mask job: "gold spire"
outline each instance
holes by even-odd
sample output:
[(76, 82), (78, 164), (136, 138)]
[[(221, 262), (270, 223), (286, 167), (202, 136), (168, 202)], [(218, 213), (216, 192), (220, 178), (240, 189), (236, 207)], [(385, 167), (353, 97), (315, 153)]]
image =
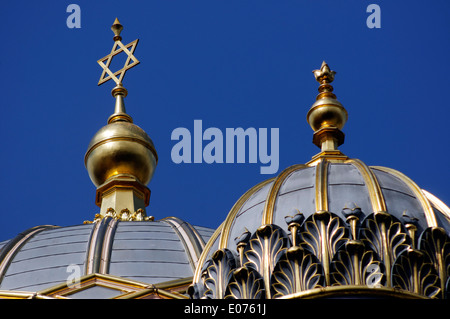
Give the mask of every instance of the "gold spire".
[(344, 155), (336, 148), (340, 145), (344, 143), (344, 134), (341, 130), (345, 124), (348, 118), (347, 112), (340, 102), (336, 99), (336, 95), (332, 93), (334, 87), (329, 83), (333, 82), (336, 72), (331, 70), (324, 60), (320, 69), (313, 71), (315, 78), (320, 84), (318, 89), (319, 93), (316, 98), (316, 102), (311, 107), (307, 115), (307, 120), (314, 132), (313, 139), (314, 144), (321, 148), (321, 152), (314, 157), (313, 160), (319, 156), (336, 156), (341, 157)]
[[(136, 220), (146, 220), (145, 207), (149, 204), (150, 192), (146, 185), (150, 182), (157, 164), (158, 157), (152, 141), (145, 131), (133, 123), (131, 116), (126, 113), (124, 99), (128, 93), (122, 84), (126, 71), (140, 63), (133, 55), (137, 45), (138, 39), (126, 45), (122, 45), (120, 33), (124, 29), (117, 18), (111, 28), (114, 34), (114, 43), (111, 53), (98, 61), (103, 70), (98, 86), (112, 79), (116, 84), (111, 93), (116, 100), (114, 113), (108, 118), (108, 124), (99, 130), (92, 139), (85, 156), (85, 165), (92, 181), (97, 188), (96, 203), (100, 208), (100, 213), (96, 219), (100, 219), (106, 216), (111, 216), (125, 220), (138, 216)], [(123, 52), (128, 56), (123, 68), (113, 73), (109, 68), (113, 57)]]
[(113, 31), (115, 35), (113, 39), (115, 41), (121, 41), (122, 39), (120, 35), (121, 31), (123, 30), (123, 26), (120, 23), (117, 17), (116, 18), (112, 26), (111, 25), (111, 30)]

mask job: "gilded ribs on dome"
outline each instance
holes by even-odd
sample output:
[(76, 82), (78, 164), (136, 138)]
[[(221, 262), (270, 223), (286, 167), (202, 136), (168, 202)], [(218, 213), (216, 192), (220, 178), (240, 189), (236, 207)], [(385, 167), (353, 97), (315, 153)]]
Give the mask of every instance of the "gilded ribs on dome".
[[(319, 70), (312, 71), (320, 85), (316, 100), (306, 117), (314, 132), (313, 143), (322, 149), (309, 163), (289, 166), (276, 177), (254, 186), (237, 201), (224, 222), (211, 238), (202, 255), (190, 291), (192, 298), (239, 298), (244, 291), (246, 298), (317, 298), (345, 294), (349, 296), (427, 298), (446, 298), (450, 288), (450, 266), (449, 233), (450, 209), (436, 198), (420, 188), (410, 178), (393, 169), (376, 166), (370, 167), (358, 159), (350, 159), (336, 148), (344, 142), (343, 126), (347, 120), (347, 112), (333, 93), (332, 83), (336, 73), (324, 62)], [(217, 264), (227, 264), (225, 267), (210, 269)]]

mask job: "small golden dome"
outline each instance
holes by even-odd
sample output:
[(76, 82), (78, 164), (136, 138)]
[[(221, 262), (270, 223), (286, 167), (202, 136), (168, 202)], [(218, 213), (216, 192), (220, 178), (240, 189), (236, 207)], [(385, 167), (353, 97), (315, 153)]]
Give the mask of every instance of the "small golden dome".
[(132, 123), (132, 118), (127, 114), (125, 109), (124, 98), (127, 94), (127, 90), (118, 84), (112, 91), (112, 95), (116, 98), (115, 111), (108, 119), (108, 124), (100, 129), (93, 137), (88, 147), (85, 157), (85, 165), (92, 181), (96, 187), (104, 183), (109, 179), (115, 176), (122, 175), (128, 175), (138, 179), (139, 182), (145, 185), (149, 183), (154, 173), (158, 159), (156, 151), (153, 142), (143, 129)]
[(126, 121), (116, 121), (101, 128), (93, 137), (88, 147), (85, 157), (85, 165), (92, 181), (97, 187), (113, 176), (124, 174), (130, 175), (136, 177), (141, 183), (145, 185), (149, 183), (154, 173), (158, 159), (156, 151), (153, 143), (149, 136), (141, 128), (134, 124)]
[(316, 131), (324, 127), (335, 127), (341, 130), (346, 122), (348, 116), (346, 111), (344, 107), (335, 99), (326, 97), (328, 98), (322, 98), (316, 101), (312, 106), (308, 114), (308, 121), (312, 129)]

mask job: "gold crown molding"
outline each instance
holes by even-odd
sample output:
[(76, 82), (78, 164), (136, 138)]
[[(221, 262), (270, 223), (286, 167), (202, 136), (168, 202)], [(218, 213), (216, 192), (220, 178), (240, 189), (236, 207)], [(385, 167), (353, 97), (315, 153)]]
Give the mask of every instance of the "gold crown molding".
[(324, 151), (314, 155), (310, 161), (305, 164), (308, 166), (316, 166), (322, 159), (326, 159), (328, 162), (333, 163), (340, 163), (344, 162), (349, 159), (349, 158), (340, 151), (338, 150), (334, 150), (336, 151)]
[(12, 291), (0, 290), (0, 299), (72, 299), (72, 295), (96, 286), (100, 286), (118, 291), (118, 295), (111, 299), (188, 299), (186, 292), (189, 285), (192, 281), (192, 277), (183, 278), (155, 284), (149, 284), (121, 277), (104, 274), (94, 273), (81, 277), (78, 285), (69, 286), (65, 283), (61, 283), (54, 286), (38, 292), (20, 291)]
[(192, 277), (187, 277), (185, 278), (177, 279), (165, 282), (154, 284), (149, 285), (146, 289), (125, 295), (117, 297), (116, 299), (186, 299), (190, 298), (186, 294), (187, 290), (189, 286), (192, 282)]
[[(64, 282), (36, 293), (26, 292), (8, 292), (11, 298), (28, 298), (51, 299), (71, 299), (71, 295), (75, 294), (96, 286), (117, 290), (118, 294), (111, 299), (184, 299), (188, 298), (185, 294), (188, 286), (192, 281), (192, 277), (183, 278), (155, 284), (150, 284), (108, 274), (93, 273), (81, 277), (76, 285), (68, 285)], [(0, 297), (4, 294), (0, 291)]]
[(102, 198), (108, 194), (117, 190), (118, 189), (130, 189), (136, 192), (138, 196), (144, 200), (145, 206), (148, 206), (150, 198), (151, 193), (150, 189), (141, 183), (134, 177), (122, 175), (123, 176), (118, 175), (107, 181), (102, 185), (97, 188), (96, 195), (96, 205), (100, 207), (102, 202)]
[(39, 293), (34, 292), (22, 291), (18, 291), (0, 290), (0, 299), (48, 299), (46, 300), (55, 299), (70, 299), (62, 296), (52, 297), (46, 296)]
[(110, 217), (116, 220), (121, 221), (154, 221), (154, 216), (147, 216), (144, 210), (142, 209), (138, 209), (138, 210), (134, 212), (130, 212), (130, 210), (126, 209), (122, 209), (121, 211), (117, 213), (113, 208), (109, 208), (106, 214), (104, 215), (99, 214), (95, 214), (94, 220), (92, 221), (87, 220), (82, 223), (84, 224), (88, 224), (95, 223), (99, 222), (105, 218)]
[(429, 299), (424, 296), (411, 292), (393, 288), (374, 288), (355, 285), (351, 285), (347, 286), (339, 286), (323, 287), (295, 293), (290, 295), (286, 295), (279, 298), (280, 299), (316, 299), (334, 297), (337, 295), (344, 297), (355, 298), (371, 298), (376, 297), (402, 299)]

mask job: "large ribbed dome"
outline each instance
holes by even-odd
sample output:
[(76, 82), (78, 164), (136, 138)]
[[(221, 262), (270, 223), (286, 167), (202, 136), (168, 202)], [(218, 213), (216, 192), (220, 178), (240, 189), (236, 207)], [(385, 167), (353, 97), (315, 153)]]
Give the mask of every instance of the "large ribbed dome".
[[(120, 221), (109, 216), (95, 223), (64, 227), (50, 226), (38, 226), (27, 230), (11, 240), (0, 243), (0, 294), (28, 297), (35, 295), (54, 297), (85, 298), (103, 298), (122, 297), (128, 293), (144, 290), (153, 287), (163, 286), (166, 293), (184, 292), (195, 270), (201, 251), (213, 232), (210, 228), (194, 226), (177, 218), (171, 217), (156, 221)], [(79, 287), (71, 287), (66, 282), (73, 275), (80, 276)], [(91, 279), (96, 276), (106, 283), (94, 285)]]
[(347, 112), (336, 99), (331, 84), (335, 73), (323, 62), (321, 69), (314, 71), (317, 80), (321, 83), (316, 101), (308, 113), (308, 122), (315, 131), (313, 142), (322, 149), (309, 163), (290, 166), (276, 177), (265, 181), (253, 187), (238, 200), (208, 243), (202, 255), (190, 292), (193, 298), (306, 298), (339, 297), (344, 294), (348, 297), (378, 297), (445, 298), (450, 288), (450, 209), (436, 197), (422, 189), (409, 178), (397, 170), (378, 166), (368, 166), (359, 160), (348, 158), (336, 148), (345, 141), (341, 129), (347, 118)]
[[(229, 298), (242, 296), (231, 288), (223, 289), (221, 297), (208, 283), (214, 282), (208, 277), (217, 263), (234, 264), (227, 269), (229, 276), (235, 276), (233, 272), (256, 269), (261, 281), (257, 291), (270, 291), (265, 297), (269, 298), (316, 295), (322, 297), (333, 295), (333, 289), (340, 293), (344, 287), (349, 289), (348, 293), (368, 296), (372, 293), (385, 296), (418, 297), (442, 297), (441, 280), (443, 289), (448, 289), (448, 273), (450, 265), (450, 209), (433, 195), (421, 189), (407, 177), (398, 171), (383, 167), (369, 167), (359, 160), (351, 159), (336, 161), (322, 159), (310, 165), (293, 165), (274, 178), (263, 182), (250, 189), (236, 203), (223, 223), (209, 241), (202, 256), (194, 280), (199, 291), (197, 297)], [(430, 285), (419, 288), (401, 277), (412, 275), (403, 273), (406, 264), (411, 267), (411, 258), (405, 257), (414, 254), (421, 256), (424, 282)], [(288, 272), (296, 268), (292, 265), (299, 262), (300, 250), (302, 258), (309, 256), (302, 274), (305, 281), (298, 290)], [(360, 258), (359, 271), (353, 272), (355, 266), (352, 262), (352, 252)], [(294, 255), (293, 260), (287, 260), (290, 251)], [(375, 268), (379, 272), (378, 277), (371, 273)], [(371, 290), (373, 282), (380, 289)], [(404, 289), (403, 293), (393, 294), (400, 288)], [(436, 254), (442, 256), (441, 265)], [(264, 280), (269, 281), (268, 285), (264, 288)], [(411, 295), (415, 290), (418, 295)]]

